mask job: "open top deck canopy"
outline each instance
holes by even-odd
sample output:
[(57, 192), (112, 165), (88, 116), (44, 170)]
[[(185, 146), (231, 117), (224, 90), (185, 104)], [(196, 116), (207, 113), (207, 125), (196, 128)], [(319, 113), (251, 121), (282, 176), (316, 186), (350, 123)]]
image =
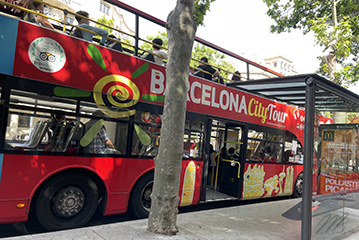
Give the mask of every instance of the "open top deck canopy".
[(270, 99), (305, 108), (305, 98), (307, 81), (310, 81), (315, 85), (315, 107), (316, 111), (337, 112), (359, 112), (359, 95), (356, 94), (347, 89), (336, 84), (316, 74), (303, 74), (301, 75), (291, 76), (257, 80), (253, 80), (229, 83), (226, 85)]

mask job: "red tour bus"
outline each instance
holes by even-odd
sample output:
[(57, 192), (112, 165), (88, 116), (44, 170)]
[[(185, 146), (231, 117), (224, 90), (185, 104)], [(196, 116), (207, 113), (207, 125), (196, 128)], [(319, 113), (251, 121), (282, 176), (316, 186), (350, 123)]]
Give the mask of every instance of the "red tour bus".
[[(136, 217), (146, 217), (150, 209), (154, 166), (154, 161), (160, 142), (161, 117), (165, 93), (165, 67), (128, 54), (116, 51), (1, 14), (0, 19), (2, 27), (0, 31), (5, 43), (1, 45), (2, 59), (8, 59), (0, 65), (1, 113), (0, 162), (0, 223), (25, 222), (31, 212), (45, 229), (54, 230), (82, 226), (87, 223), (96, 211), (106, 215), (125, 213), (129, 209)], [(254, 199), (288, 195), (301, 196), (303, 163), (302, 146), (304, 134), (304, 110), (276, 102), (207, 80), (190, 75), (189, 81), (182, 167), (179, 197), (179, 206), (193, 205), (202, 202), (227, 199)], [(101, 129), (105, 129), (116, 150), (105, 147), (103, 151), (96, 151), (92, 148), (94, 140)]]

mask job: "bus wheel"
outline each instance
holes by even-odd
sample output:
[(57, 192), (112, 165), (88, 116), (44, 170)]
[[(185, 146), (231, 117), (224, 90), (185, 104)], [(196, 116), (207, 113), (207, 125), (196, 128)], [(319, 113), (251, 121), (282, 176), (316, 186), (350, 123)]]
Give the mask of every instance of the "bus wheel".
[(303, 191), (303, 173), (300, 173), (297, 178), (295, 184), (294, 190), (293, 197), (298, 198), (298, 197), (302, 197)]
[(96, 210), (99, 197), (97, 186), (93, 180), (84, 174), (76, 172), (62, 174), (52, 179), (44, 185), (35, 201), (35, 214), (40, 224), (47, 230), (58, 230), (83, 226), (91, 219)]
[(148, 174), (146, 175), (137, 182), (133, 191), (132, 196), (130, 200), (130, 208), (132, 212), (133, 215), (138, 218), (144, 218), (148, 217), (151, 205), (151, 197), (153, 185), (153, 172), (152, 174)]

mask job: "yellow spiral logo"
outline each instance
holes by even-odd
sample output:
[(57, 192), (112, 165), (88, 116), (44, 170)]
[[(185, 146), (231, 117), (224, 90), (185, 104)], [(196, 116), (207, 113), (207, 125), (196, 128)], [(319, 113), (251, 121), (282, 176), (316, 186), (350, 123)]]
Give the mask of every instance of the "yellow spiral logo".
[[(95, 85), (93, 89), (93, 96), (96, 104), (99, 109), (105, 114), (112, 118), (121, 118), (130, 116), (135, 114), (136, 111), (134, 109), (130, 110), (126, 109), (125, 111), (123, 108), (128, 108), (134, 106), (139, 100), (140, 96), (140, 92), (136, 84), (129, 79), (123, 76), (119, 75), (107, 75), (99, 80)], [(110, 107), (121, 108), (119, 109), (111, 109)]]

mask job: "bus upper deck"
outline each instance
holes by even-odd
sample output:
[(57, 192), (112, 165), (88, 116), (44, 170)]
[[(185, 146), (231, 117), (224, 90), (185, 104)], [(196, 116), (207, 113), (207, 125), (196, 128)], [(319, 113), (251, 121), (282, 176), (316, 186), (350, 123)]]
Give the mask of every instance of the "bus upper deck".
[[(130, 104), (123, 104), (116, 102), (115, 107), (132, 106), (138, 101), (150, 102), (163, 105), (163, 95), (165, 87), (165, 68), (149, 62), (144, 62), (137, 58), (132, 58), (128, 55), (120, 53), (108, 48), (95, 45), (69, 36), (33, 25), (29, 23), (2, 16), (2, 20), (8, 26), (2, 31), (6, 37), (2, 46), (5, 53), (2, 57), (7, 64), (1, 67), (1, 73), (48, 82), (82, 90), (94, 92), (94, 98), (97, 105), (104, 105), (99, 93), (103, 94), (107, 84), (112, 84), (117, 87), (121, 84), (128, 84), (127, 90), (133, 99)], [(293, 111), (283, 110), (263, 99), (252, 99), (252, 95), (247, 96), (240, 94), (235, 90), (206, 81), (198, 80), (193, 81), (193, 76), (190, 76), (190, 85), (188, 93), (188, 100), (194, 103), (188, 106), (189, 111), (208, 113), (210, 108), (214, 107), (224, 111), (219, 115), (223, 117), (233, 116), (232, 112), (237, 112), (235, 119), (243, 116), (253, 118), (253, 123), (279, 127), (291, 116)], [(95, 69), (94, 73), (87, 77), (87, 83), (85, 87), (80, 80), (84, 72), (88, 72), (89, 69)], [(238, 58), (247, 64), (262, 68), (263, 70), (271, 72), (270, 70), (243, 58)], [(137, 56), (139, 51), (138, 42), (144, 39), (136, 38), (133, 54)], [(160, 23), (162, 22), (137, 10), (138, 15)], [(119, 1), (118, 5), (128, 10), (135, 11)], [(295, 126), (286, 126), (287, 129), (295, 129)], [(233, 57), (240, 57), (234, 54), (227, 52)], [(216, 50), (226, 51), (214, 46)], [(197, 38), (202, 44), (206, 42)], [(75, 52), (69, 50), (71, 49), (79, 49)], [(276, 75), (280, 74), (271, 71)], [(248, 77), (251, 72), (247, 72)], [(110, 110), (105, 110), (110, 114)], [(196, 107), (200, 104), (200, 108)]]

